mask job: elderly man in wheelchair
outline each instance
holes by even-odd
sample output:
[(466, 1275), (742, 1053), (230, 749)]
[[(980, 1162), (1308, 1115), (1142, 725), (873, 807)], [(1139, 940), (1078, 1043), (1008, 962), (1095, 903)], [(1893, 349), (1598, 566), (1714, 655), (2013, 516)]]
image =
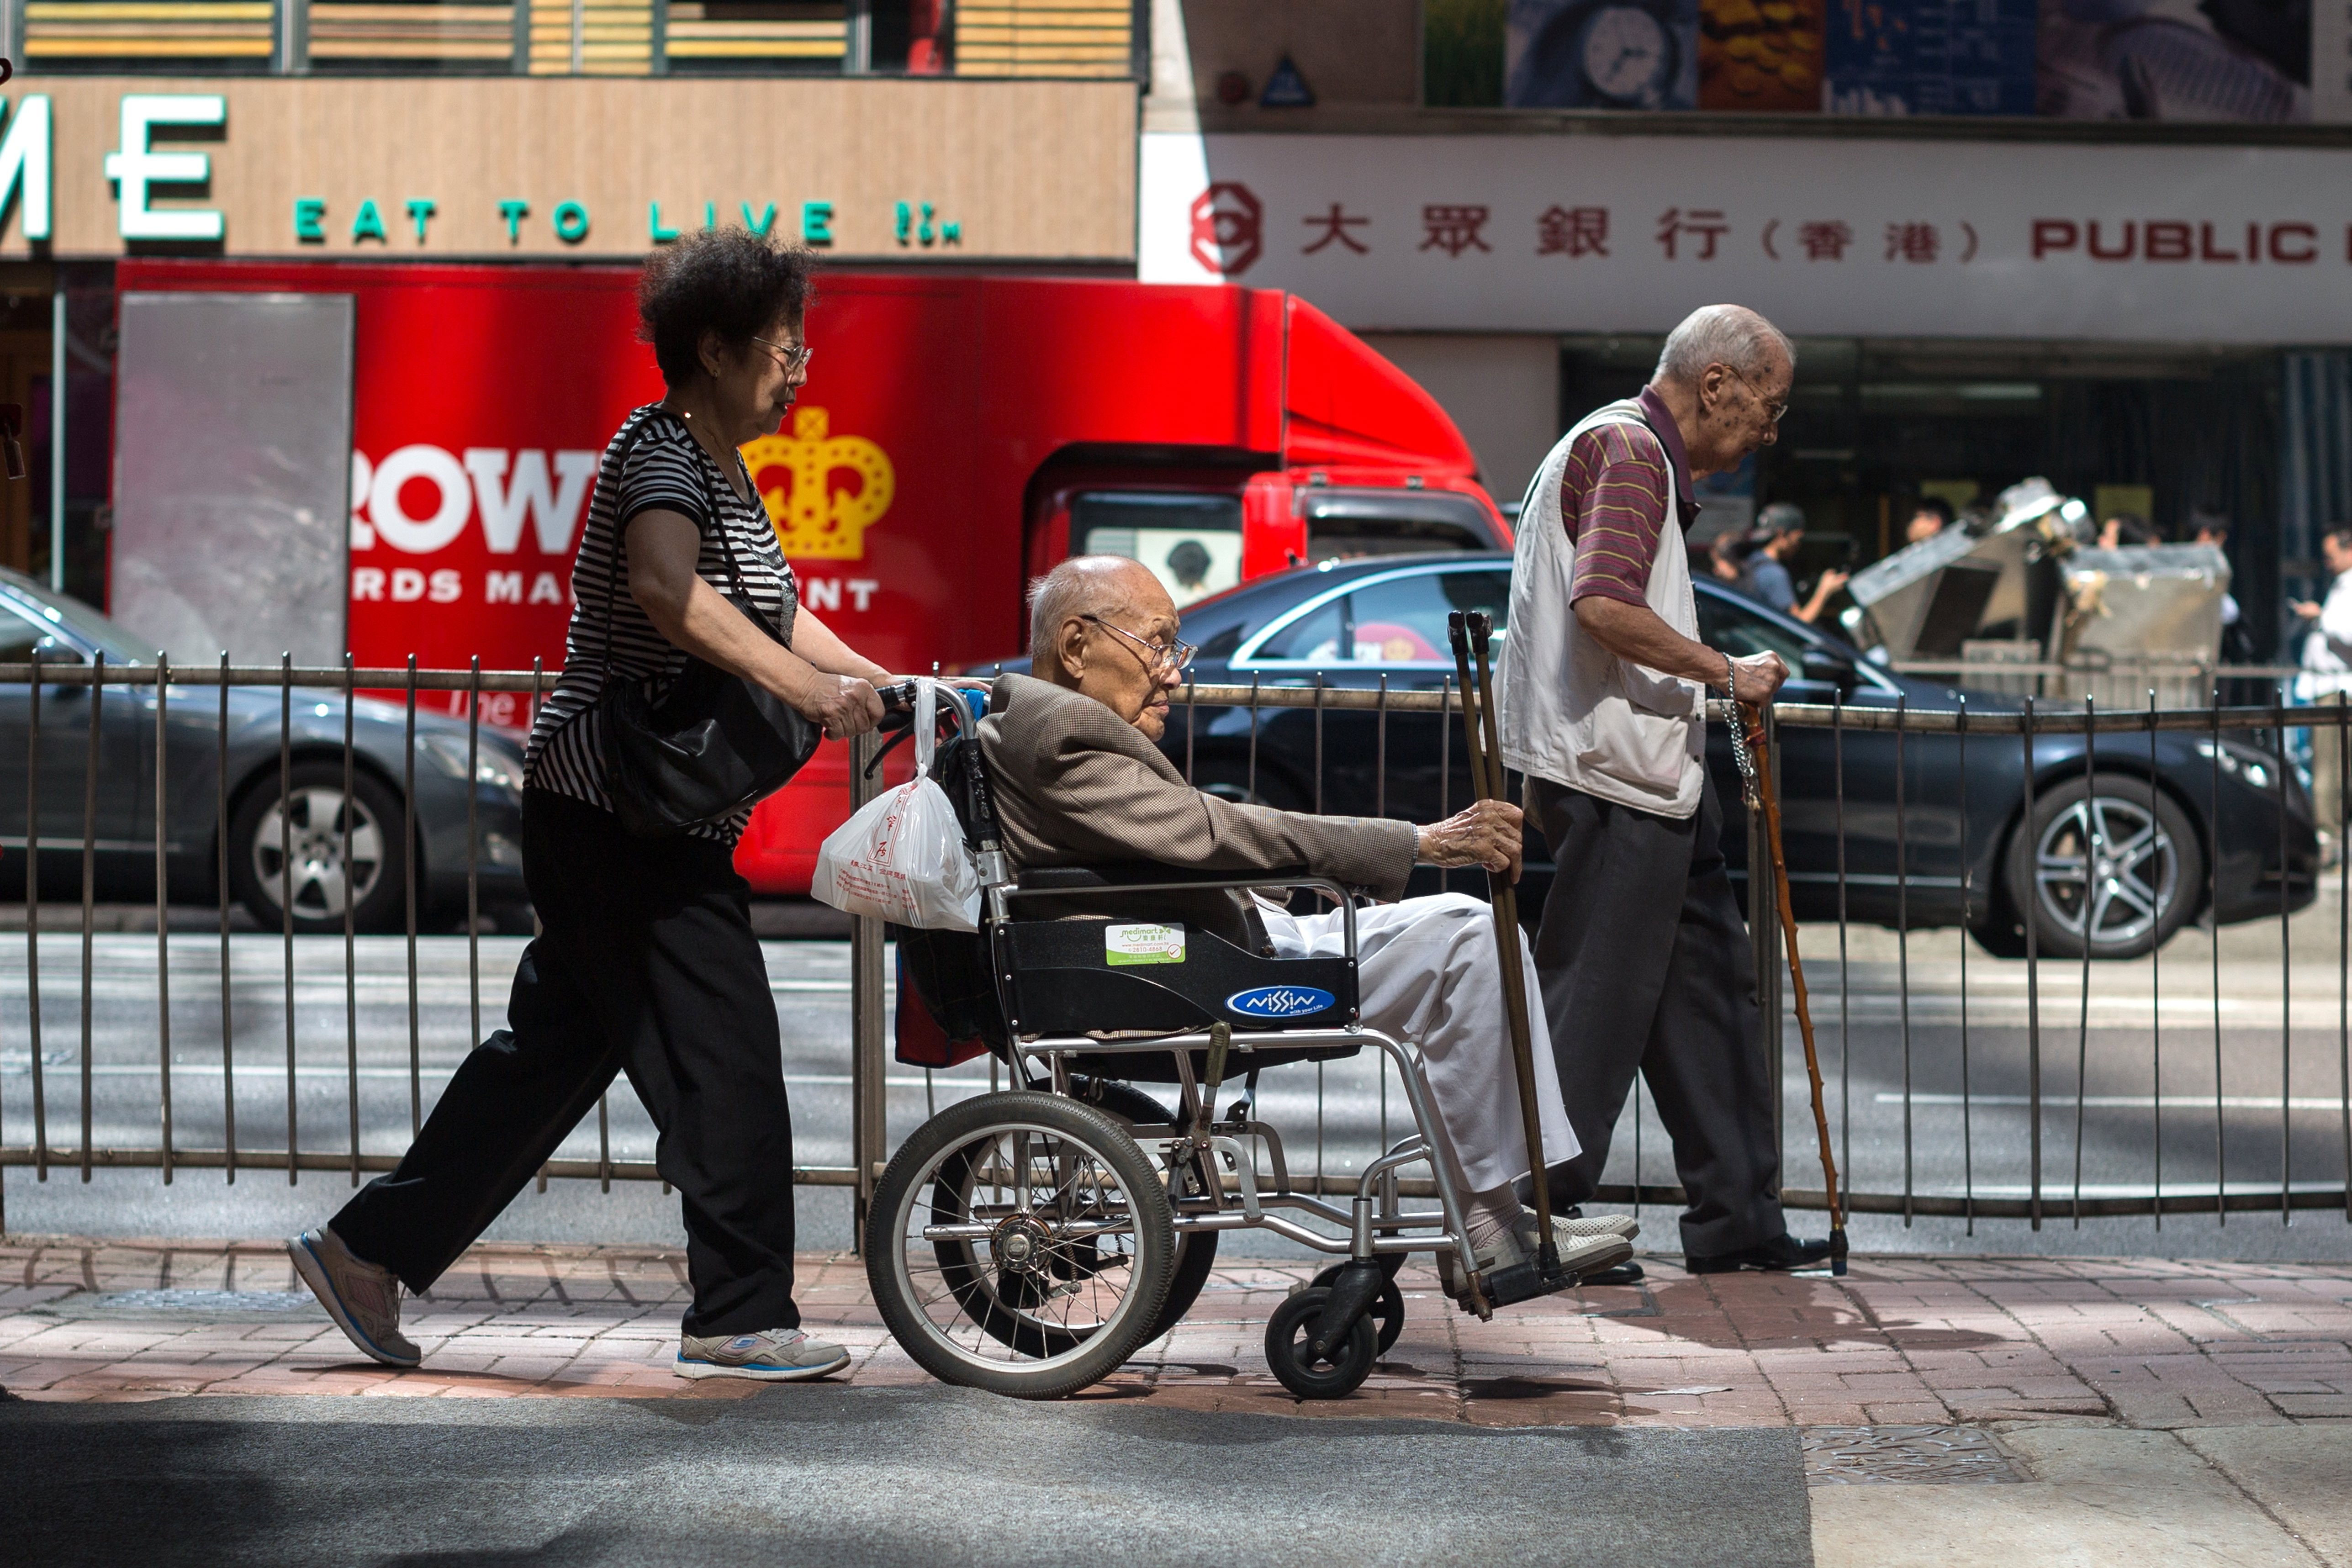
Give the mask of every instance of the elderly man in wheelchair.
[[(1278, 1308), (1266, 1332), (1270, 1368), (1301, 1397), (1339, 1397), (1358, 1385), (1402, 1326), (1395, 1271), (1411, 1250), (1435, 1250), (1446, 1293), (1484, 1316), (1497, 1278), (1526, 1278), (1540, 1238), (1516, 1189), (1531, 1169), (1507, 1036), (1494, 925), (1485, 904), (1460, 894), (1359, 905), (1358, 891), (1395, 901), (1416, 862), (1518, 874), (1522, 828), (1517, 807), (1489, 800), (1433, 826), (1279, 811), (1194, 790), (1157, 747), (1186, 658), (1174, 604), (1149, 570), (1120, 557), (1067, 559), (1032, 588), (1034, 676), (1004, 674), (987, 695), (988, 716), (940, 758), (982, 867), (997, 866), (981, 936), (1002, 1029), (990, 1030), (1021, 1088), (950, 1106), (909, 1138), (877, 1186), (866, 1234), (869, 1273), (886, 1322), (916, 1361), (944, 1380), (1038, 1398), (1093, 1383), (1173, 1326), (1202, 1287), (1222, 1230), (1260, 1227), (1343, 1259)], [(1362, 1171), (1347, 1208), (1292, 1186), (1277, 1133), (1255, 1115), (1257, 1075), (1270, 1066), (1351, 1056), (1369, 1045), (1394, 1059), (1417, 1128)], [(1624, 1266), (1637, 1226), (1622, 1216), (1554, 1218), (1559, 1268), (1545, 1289)], [(1533, 1052), (1545, 1163), (1576, 1155), (1549, 1051)], [(1433, 1180), (1436, 1207), (1404, 1208), (1398, 1172), (1417, 1166)], [(1306, 888), (1330, 894), (1336, 907), (1303, 916), (1265, 894)], [(1526, 987), (1534, 1039), (1548, 1040), (1539, 989)], [(1129, 1085), (1172, 1082), (1176, 1111)], [(1246, 1088), (1220, 1115), (1219, 1088), (1239, 1077)]]

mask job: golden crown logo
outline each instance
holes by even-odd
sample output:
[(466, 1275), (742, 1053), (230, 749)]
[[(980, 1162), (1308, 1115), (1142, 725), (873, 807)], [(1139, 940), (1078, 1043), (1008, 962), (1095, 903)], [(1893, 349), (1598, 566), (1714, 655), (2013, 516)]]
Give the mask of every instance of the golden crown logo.
[(802, 406), (794, 411), (792, 435), (770, 434), (743, 444), (741, 454), (786, 555), (791, 558), (856, 559), (864, 557), (863, 533), (887, 513), (895, 493), (895, 473), (881, 446), (862, 436), (830, 434), (828, 412), (823, 407)]

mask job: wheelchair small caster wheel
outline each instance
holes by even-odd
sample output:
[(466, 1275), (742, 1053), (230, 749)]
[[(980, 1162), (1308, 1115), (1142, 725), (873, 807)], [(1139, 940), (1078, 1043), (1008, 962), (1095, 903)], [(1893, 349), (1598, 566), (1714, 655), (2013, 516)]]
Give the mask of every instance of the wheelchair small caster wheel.
[(1357, 1320), (1345, 1337), (1322, 1358), (1315, 1357), (1311, 1346), (1330, 1290), (1313, 1286), (1286, 1298), (1275, 1310), (1266, 1331), (1265, 1349), (1269, 1366), (1285, 1387), (1301, 1399), (1338, 1399), (1354, 1391), (1369, 1375), (1378, 1354), (1378, 1331), (1370, 1313)]
[[(1390, 1269), (1390, 1277), (1367, 1313), (1377, 1326), (1377, 1356), (1385, 1356), (1401, 1336), (1405, 1318), (1404, 1297), (1394, 1281), (1394, 1269)], [(1318, 1273), (1310, 1283), (1317, 1288), (1328, 1288), (1335, 1283), (1343, 1265), (1333, 1265)], [(1401, 1263), (1402, 1255), (1391, 1255)]]

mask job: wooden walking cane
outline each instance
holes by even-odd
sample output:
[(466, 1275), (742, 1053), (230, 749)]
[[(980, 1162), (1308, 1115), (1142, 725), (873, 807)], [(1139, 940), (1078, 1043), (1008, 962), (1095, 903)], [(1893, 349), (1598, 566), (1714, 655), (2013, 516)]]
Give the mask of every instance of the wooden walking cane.
[[(1749, 809), (1761, 810), (1765, 822), (1779, 915), (1793, 984), (1794, 998), (1811, 1087), (1811, 1105), (1818, 1132), (1831, 1222), (1831, 1272), (1837, 1277), (1848, 1273), (1848, 1245), (1843, 1223), (1838, 1174), (1834, 1163), (1807, 989), (1798, 948), (1797, 928), (1783, 848), (1780, 813), (1760, 707), (1742, 702), (1736, 705), (1735, 752)], [(1750, 869), (1751, 907), (1757, 880)]]
[[(1474, 1260), (1463, 1260), (1465, 1274), (1495, 1305), (1506, 1305), (1574, 1284), (1574, 1276), (1562, 1271), (1553, 1230), (1518, 930), (1515, 888), (1506, 873), (1489, 873), (1488, 883), (1507, 1019), (1517, 1082), (1539, 1245), (1535, 1262), (1496, 1271), (1481, 1281), (1473, 1271)], [(1504, 776), (1493, 709), (1488, 654), (1492, 621), (1486, 613), (1453, 612), (1447, 625), (1464, 699), (1463, 722), (1475, 800), (1503, 800)], [(1474, 648), (1477, 665), (1475, 685), (1470, 669)]]

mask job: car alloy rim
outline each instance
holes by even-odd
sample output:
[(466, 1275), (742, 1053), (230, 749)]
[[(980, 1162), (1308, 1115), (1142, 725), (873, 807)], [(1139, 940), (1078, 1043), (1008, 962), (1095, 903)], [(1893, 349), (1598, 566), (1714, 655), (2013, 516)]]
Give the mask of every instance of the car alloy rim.
[[(364, 800), (351, 798), (350, 861), (344, 861), (345, 797), (340, 787), (301, 787), (264, 812), (256, 830), (251, 852), (255, 873), (270, 904), (283, 908), (287, 883), (280, 845), (290, 836), (292, 905), (297, 916), (308, 919), (336, 918), (344, 914), (347, 897), (355, 903), (366, 901), (383, 873), (384, 835)], [(290, 800), (290, 831), (281, 821), (281, 805)]]
[(2087, 937), (2095, 946), (2112, 946), (2140, 940), (2154, 931), (2178, 895), (2179, 861), (2175, 846), (2147, 803), (2101, 796), (2073, 802), (2043, 829), (2037, 849), (2036, 878), (2042, 919), (2071, 935)]

